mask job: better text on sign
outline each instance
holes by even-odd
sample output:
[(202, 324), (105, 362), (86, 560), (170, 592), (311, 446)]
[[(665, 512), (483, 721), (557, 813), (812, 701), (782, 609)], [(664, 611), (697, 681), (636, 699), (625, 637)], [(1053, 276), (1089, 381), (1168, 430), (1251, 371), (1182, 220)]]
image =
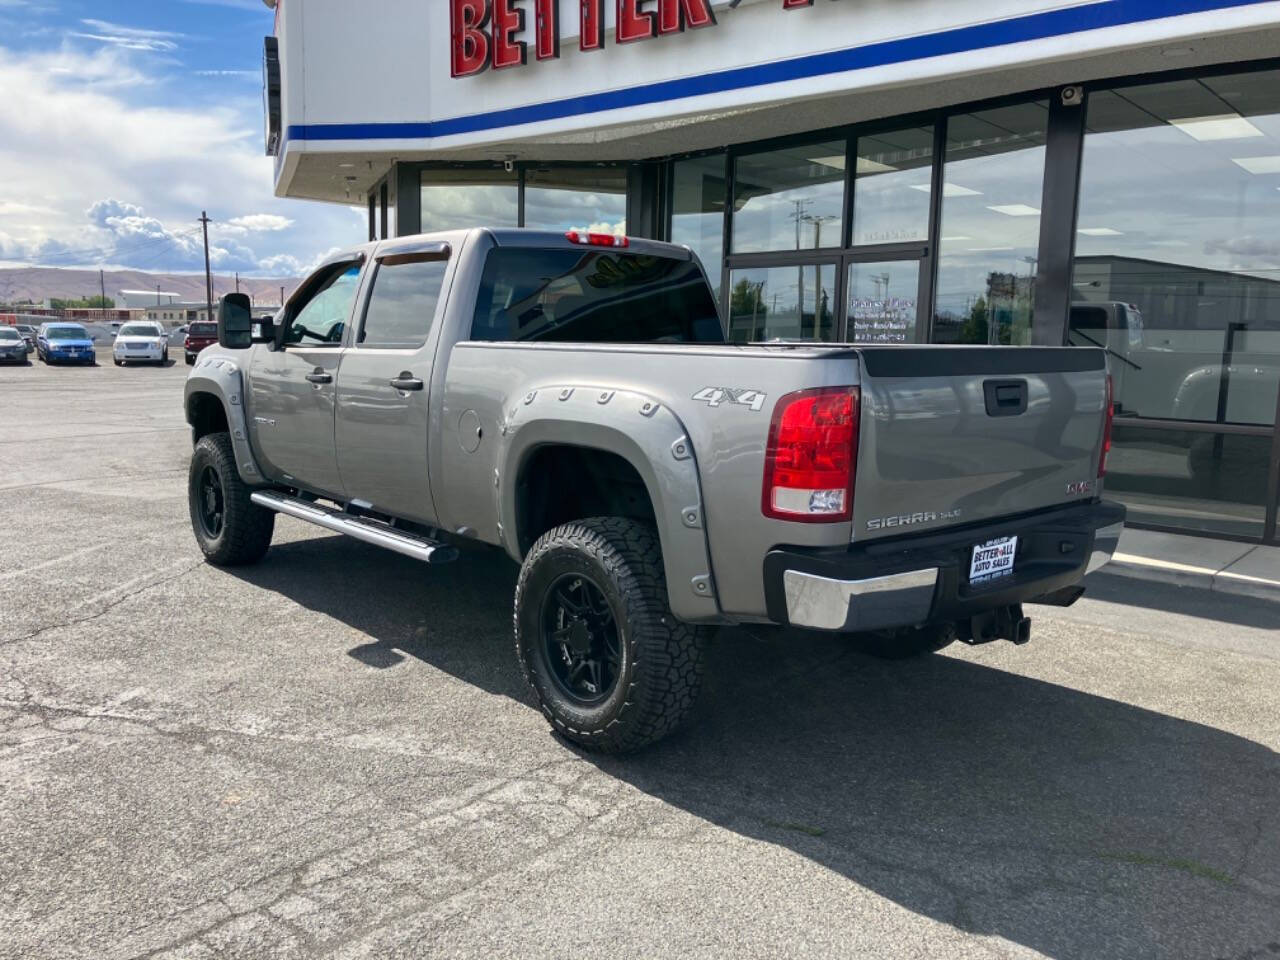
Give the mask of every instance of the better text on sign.
[[(530, 45), (537, 60), (552, 60), (560, 57), (559, 0), (448, 0), (450, 11), (451, 73), (454, 78), (476, 75), (490, 69), (502, 69), (527, 65)], [(615, 44), (631, 43), (713, 26), (717, 23), (710, 0), (608, 0), (615, 5)], [(605, 48), (605, 0), (579, 0), (579, 49), (586, 52)], [(781, 0), (784, 11), (812, 6), (813, 0)]]

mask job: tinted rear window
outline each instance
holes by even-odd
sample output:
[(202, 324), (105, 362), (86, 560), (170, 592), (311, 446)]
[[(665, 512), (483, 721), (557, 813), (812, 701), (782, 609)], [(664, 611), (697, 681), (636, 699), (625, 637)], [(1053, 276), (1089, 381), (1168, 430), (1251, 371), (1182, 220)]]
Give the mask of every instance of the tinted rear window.
[(216, 324), (208, 322), (196, 322), (190, 324), (188, 332), (190, 336), (197, 337), (216, 337), (217, 331)]
[(565, 341), (631, 343), (662, 342), (723, 342), (723, 332), (711, 292), (696, 263), (655, 255), (594, 250), (553, 250), (500, 248), (489, 251), (482, 278), (472, 330), (472, 340)]

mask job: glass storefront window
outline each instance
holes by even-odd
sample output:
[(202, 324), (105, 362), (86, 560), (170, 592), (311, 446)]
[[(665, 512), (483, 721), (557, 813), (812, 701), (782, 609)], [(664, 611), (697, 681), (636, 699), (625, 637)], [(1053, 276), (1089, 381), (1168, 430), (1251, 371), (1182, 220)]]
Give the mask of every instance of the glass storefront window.
[[(1089, 94), (1068, 340), (1077, 345), (1103, 344), (1110, 352), (1119, 416), (1273, 425), (1280, 386), (1280, 70), (1145, 84)], [(1228, 459), (1220, 459), (1221, 472), (1235, 470)], [(1257, 465), (1256, 477), (1265, 477), (1265, 466)]]
[(732, 248), (734, 253), (794, 250), (837, 247), (842, 243), (846, 145), (844, 139), (795, 146), (739, 156), (734, 167), (734, 206), (732, 230)]
[(1027, 344), (1030, 340), (1039, 240), (1048, 110), (1046, 101), (1037, 101), (951, 117), (947, 122), (938, 273), (935, 298), (934, 341), (940, 343)]
[(853, 245), (860, 245), (923, 241), (928, 239), (934, 131), (932, 126), (918, 127), (861, 137), (857, 140), (854, 188)]
[(726, 194), (726, 157), (722, 154), (679, 161), (672, 164), (672, 200), (671, 239), (673, 243), (688, 245), (700, 258), (719, 300), (723, 251), (723, 223)]
[(1268, 464), (1272, 438), (1147, 428), (1116, 419), (1105, 485), (1106, 496), (1125, 502), (1130, 523), (1175, 527), (1247, 537), (1262, 537), (1264, 530)]
[(729, 339), (735, 342), (750, 342), (774, 339), (808, 339), (829, 341), (835, 338), (835, 264), (739, 269), (730, 274)]
[(626, 171), (620, 167), (531, 167), (525, 171), (525, 226), (530, 228), (563, 231), (574, 229), (621, 235), (626, 232)]
[(855, 262), (850, 265), (848, 283), (848, 341), (864, 343), (907, 343), (916, 341), (918, 314), (918, 293), (920, 277), (920, 260), (889, 262)]
[(498, 227), (516, 227), (519, 221), (519, 201), (518, 172), (507, 173), (501, 169), (437, 169), (423, 171), (421, 191), (421, 228), (423, 232), (470, 228), (479, 225)]

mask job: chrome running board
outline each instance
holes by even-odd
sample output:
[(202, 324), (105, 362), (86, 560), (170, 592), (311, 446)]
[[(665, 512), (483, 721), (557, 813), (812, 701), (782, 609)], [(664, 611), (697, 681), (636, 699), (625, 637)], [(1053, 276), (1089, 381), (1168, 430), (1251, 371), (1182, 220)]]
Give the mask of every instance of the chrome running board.
[(273, 491), (256, 491), (251, 494), (251, 501), (260, 506), (425, 562), (437, 564), (456, 560), (459, 553), (456, 547), (390, 527), (378, 521), (352, 515), (299, 498)]

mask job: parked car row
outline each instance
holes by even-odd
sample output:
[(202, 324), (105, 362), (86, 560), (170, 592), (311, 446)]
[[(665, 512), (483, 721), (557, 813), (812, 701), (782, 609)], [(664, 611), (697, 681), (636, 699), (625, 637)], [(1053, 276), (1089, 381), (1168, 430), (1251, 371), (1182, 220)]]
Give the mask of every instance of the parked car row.
[[(91, 330), (81, 323), (51, 321), (36, 327), (28, 325), (0, 325), (0, 363), (26, 363), (31, 354), (44, 363), (77, 362), (91, 365), (96, 362), (95, 342), (106, 337), (106, 329)], [(118, 366), (134, 363), (168, 364), (170, 342), (180, 336), (186, 363), (193, 366), (200, 351), (217, 342), (217, 323), (209, 321), (196, 321), (168, 331), (159, 323), (138, 321), (111, 325), (113, 363)]]

